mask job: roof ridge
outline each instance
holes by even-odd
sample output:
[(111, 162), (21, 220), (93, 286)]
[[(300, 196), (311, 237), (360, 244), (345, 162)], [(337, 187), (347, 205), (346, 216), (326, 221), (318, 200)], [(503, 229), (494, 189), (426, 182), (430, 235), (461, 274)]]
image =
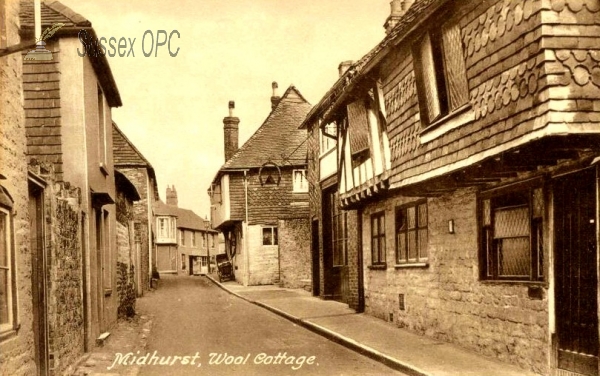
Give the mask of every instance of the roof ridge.
[(148, 167), (153, 169), (152, 165), (151, 164), (143, 155), (137, 148), (129, 139), (118, 126), (115, 121), (112, 121), (113, 127), (124, 139), (129, 145), (147, 165)]
[(42, 4), (43, 4), (52, 10), (62, 15), (70, 20), (78, 26), (92, 26), (92, 22), (83, 16), (57, 0), (51, 0), (49, 1), (43, 1)]
[(286, 90), (281, 98), (276, 105), (271, 111), (267, 117), (263, 122), (252, 135), (234, 154), (230, 159), (225, 162), (219, 170), (220, 171), (228, 168), (228, 164), (232, 161), (241, 153), (245, 150), (249, 148), (252, 140), (259, 136), (261, 132), (264, 128), (269, 122), (269, 121), (280, 107), (280, 105), (284, 100), (290, 94), (292, 90), (295, 91), (306, 104), (311, 105), (306, 99), (294, 85), (290, 85)]

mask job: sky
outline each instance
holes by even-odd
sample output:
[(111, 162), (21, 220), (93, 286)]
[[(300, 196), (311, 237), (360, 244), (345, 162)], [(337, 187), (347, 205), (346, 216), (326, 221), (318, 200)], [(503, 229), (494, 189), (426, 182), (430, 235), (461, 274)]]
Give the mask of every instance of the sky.
[[(240, 147), (255, 131), (270, 113), (271, 82), (278, 82), (280, 96), (292, 84), (314, 106), (338, 78), (338, 64), (343, 61), (359, 59), (384, 38), (386, 32), (382, 26), (389, 13), (389, 0), (178, 0), (165, 1), (143, 0), (111, 1), (107, 0), (59, 0), (90, 21), (98, 37), (124, 39), (126, 46), (121, 52), (132, 50), (134, 56), (119, 56), (109, 46), (109, 63), (124, 105), (111, 111), (113, 120), (152, 165), (156, 173), (160, 197), (164, 202), (167, 186), (175, 185), (180, 207), (191, 209), (202, 217), (210, 216), (210, 204), (207, 191), (215, 175), (224, 162), (223, 143), (223, 117), (228, 116), (228, 101), (236, 102), (234, 116), (240, 117), (239, 140)], [(168, 45), (157, 46), (157, 40), (164, 42), (171, 35), (170, 55)]]

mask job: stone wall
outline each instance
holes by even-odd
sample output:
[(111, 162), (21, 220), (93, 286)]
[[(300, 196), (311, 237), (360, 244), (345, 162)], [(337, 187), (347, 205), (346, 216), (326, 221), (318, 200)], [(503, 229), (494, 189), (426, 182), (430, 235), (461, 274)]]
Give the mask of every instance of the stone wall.
[(119, 318), (130, 317), (135, 316), (135, 304), (136, 300), (135, 281), (135, 271), (133, 259), (134, 257), (132, 244), (133, 220), (134, 216), (133, 203), (125, 197), (124, 192), (118, 191), (117, 196), (116, 205), (117, 209), (116, 213), (117, 219), (117, 271), (116, 269), (118, 305), (117, 312)]
[(80, 206), (81, 192), (78, 188), (71, 187), (69, 183), (52, 183), (51, 175), (44, 175), (49, 184), (45, 191), (46, 219), (46, 233), (48, 274), (47, 287), (49, 352), (50, 356), (49, 366), (57, 374), (61, 374), (83, 354), (84, 346), (84, 318), (82, 268), (82, 255)]
[[(150, 256), (152, 250), (152, 246), (149, 241), (150, 225), (148, 217), (149, 213), (148, 191), (152, 189), (148, 186), (149, 182), (147, 168), (125, 168), (119, 167), (119, 171), (125, 175), (129, 181), (133, 184), (140, 195), (140, 200), (133, 203), (133, 219), (135, 222), (135, 229), (136, 239), (138, 239), (140, 244), (140, 269), (136, 272), (140, 273), (142, 289), (143, 292), (148, 291), (150, 287), (150, 281), (149, 277), (151, 272), (149, 268)], [(149, 197), (154, 197), (151, 193)]]
[(248, 252), (245, 252), (244, 258), (249, 255), (249, 285), (261, 285), (278, 283), (280, 279), (279, 270), (279, 247), (275, 245), (268, 245), (266, 246), (262, 244), (262, 226), (248, 226), (247, 236), (248, 248)]
[[(533, 299), (529, 297), (527, 284), (511, 283), (492, 283), (479, 281), (478, 241), (475, 190), (465, 189), (428, 200), (428, 267), (395, 268), (394, 207), (414, 201), (416, 199), (396, 196), (365, 207), (363, 218), (363, 260), (365, 268), (365, 296), (367, 313), (418, 333), (458, 344), (472, 350), (544, 374), (548, 374), (548, 290), (543, 288), (542, 300)], [(386, 257), (387, 265), (383, 270), (368, 269), (371, 262), (370, 227), (370, 214), (385, 210)], [(455, 224), (455, 234), (448, 233), (448, 222), (451, 218)], [(399, 294), (404, 294), (404, 311), (399, 308)]]
[[(17, 272), (15, 279), (18, 296), (18, 319), (20, 323), (20, 331), (0, 334), (0, 362), (3, 374), (16, 375), (31, 375), (36, 373), (32, 325), (31, 256), (29, 244), (29, 230), (27, 186), (27, 165), (25, 157), (26, 147), (24, 116), (21, 99), (22, 87), (22, 55), (16, 53), (0, 58), (0, 173), (7, 178), (0, 183), (14, 199), (13, 211), (14, 241), (12, 245), (16, 258)], [(0, 3), (5, 6), (6, 34), (1, 36), (6, 38), (6, 45), (19, 44), (18, 25), (19, 1), (10, 1)]]
[(279, 236), (280, 258), (280, 271), (281, 275), (280, 282), (280, 286), (286, 288), (305, 288), (310, 291), (311, 289), (311, 265), (310, 242), (310, 221), (306, 218), (292, 219), (279, 220), (278, 226)]

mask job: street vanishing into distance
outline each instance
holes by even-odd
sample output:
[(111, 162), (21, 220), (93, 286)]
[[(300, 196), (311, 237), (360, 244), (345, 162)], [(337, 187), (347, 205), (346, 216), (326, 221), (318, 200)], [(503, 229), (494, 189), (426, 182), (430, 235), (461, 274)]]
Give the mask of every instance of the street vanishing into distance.
[[(140, 370), (140, 375), (320, 375), (403, 375), (398, 372), (301, 327), (263, 308), (256, 306), (222, 290), (205, 277), (175, 276), (161, 276), (159, 289), (138, 300), (138, 310), (153, 317), (153, 326), (146, 351), (138, 353), (138, 357), (149, 354)], [(121, 372), (128, 366), (116, 364), (110, 372)]]

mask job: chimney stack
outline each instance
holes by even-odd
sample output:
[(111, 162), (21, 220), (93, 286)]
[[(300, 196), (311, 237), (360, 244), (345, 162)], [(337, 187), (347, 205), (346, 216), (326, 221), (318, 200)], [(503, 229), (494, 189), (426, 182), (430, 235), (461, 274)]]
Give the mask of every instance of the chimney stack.
[(278, 94), (278, 86), (277, 82), (274, 81), (272, 84), (273, 94), (272, 92), (271, 101), (271, 107), (273, 111), (281, 99), (281, 98)]
[(177, 207), (178, 205), (178, 201), (177, 192), (174, 185), (173, 185), (170, 189), (167, 185), (166, 196), (166, 201), (167, 205), (169, 205)]
[(239, 125), (238, 127), (240, 121), (238, 117), (234, 117), (235, 101), (229, 101), (229, 115), (223, 119), (224, 128), (224, 145), (225, 163), (235, 154), (238, 149), (239, 145)]
[(354, 62), (355, 61), (349, 60), (348, 60), (340, 63), (338, 67), (339, 77), (342, 77), (345, 72), (351, 67)]
[(391, 9), (390, 14), (385, 22), (384, 27), (386, 30), (386, 34), (389, 34), (393, 28), (397, 25), (399, 21), (415, 0), (391, 0), (390, 5)]

